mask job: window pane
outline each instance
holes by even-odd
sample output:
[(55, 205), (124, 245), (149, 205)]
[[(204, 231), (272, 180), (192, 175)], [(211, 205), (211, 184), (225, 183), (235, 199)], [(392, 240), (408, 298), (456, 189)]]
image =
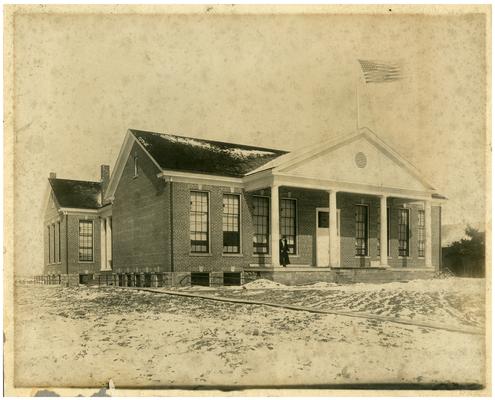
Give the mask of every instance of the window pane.
[(208, 228), (209, 221), (208, 208), (208, 192), (196, 192), (191, 192), (190, 209), (190, 230), (191, 252), (207, 253), (209, 245)]
[(405, 257), (409, 256), (409, 209), (399, 209), (399, 224), (398, 228), (399, 232), (398, 231), (399, 247), (399, 256)]
[(269, 251), (268, 243), (269, 241), (269, 202), (268, 204), (269, 199), (265, 197), (258, 197), (254, 196), (253, 199), (253, 221), (254, 225), (253, 244), (253, 250), (255, 254), (267, 254)]
[(355, 229), (356, 233), (355, 240), (355, 254), (358, 256), (368, 256), (368, 206), (364, 205), (357, 205), (355, 212)]
[(79, 261), (93, 261), (93, 221), (84, 221), (80, 220), (79, 223)]
[(223, 232), (223, 253), (240, 253), (240, 244), (239, 221), (240, 217), (239, 208), (240, 199), (239, 195), (233, 194), (225, 194), (223, 197), (223, 216), (222, 220)]
[(425, 255), (425, 217), (424, 210), (418, 210), (418, 256), (420, 257), (424, 257)]
[(280, 202), (280, 232), (281, 236), (286, 238), (289, 250), (289, 254), (296, 254), (296, 200), (292, 199), (282, 199)]

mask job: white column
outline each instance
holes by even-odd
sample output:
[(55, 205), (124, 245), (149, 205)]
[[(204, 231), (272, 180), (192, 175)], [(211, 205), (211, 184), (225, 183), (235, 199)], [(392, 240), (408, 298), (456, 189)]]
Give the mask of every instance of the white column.
[(271, 186), (271, 225), (270, 223), (271, 231), (271, 243), (272, 265), (274, 267), (280, 267), (279, 256), (279, 241), (280, 237), (279, 228), (279, 186), (275, 184)]
[(110, 260), (112, 260), (112, 232), (111, 221), (111, 217), (107, 217), (106, 220), (106, 256), (107, 254), (106, 263), (106, 269), (110, 270), (111, 269)]
[(380, 197), (380, 264), (383, 268), (388, 266), (388, 245), (387, 232), (388, 228), (387, 209), (387, 196), (384, 195)]
[(424, 215), (425, 217), (425, 265), (428, 269), (432, 267), (432, 241), (431, 218), (431, 201), (424, 201), (425, 211)]
[(106, 262), (107, 258), (106, 253), (106, 229), (105, 225), (106, 223), (106, 219), (104, 218), (100, 218), (100, 248), (101, 252), (100, 259), (100, 267), (101, 271), (106, 269)]
[(338, 220), (336, 199), (337, 191), (332, 190), (328, 192), (329, 194), (329, 263), (331, 267), (340, 267), (340, 257), (338, 241), (337, 230), (337, 226)]

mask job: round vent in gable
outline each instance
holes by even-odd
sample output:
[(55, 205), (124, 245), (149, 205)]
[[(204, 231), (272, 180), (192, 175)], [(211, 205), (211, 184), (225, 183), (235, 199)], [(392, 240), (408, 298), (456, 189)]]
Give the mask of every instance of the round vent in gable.
[(358, 152), (355, 156), (355, 163), (358, 168), (365, 168), (367, 164), (367, 160), (366, 155), (362, 152)]

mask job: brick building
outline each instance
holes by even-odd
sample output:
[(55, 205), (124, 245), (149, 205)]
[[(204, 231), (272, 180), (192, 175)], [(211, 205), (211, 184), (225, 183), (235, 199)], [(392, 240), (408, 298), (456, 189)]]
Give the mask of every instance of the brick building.
[[(49, 180), (51, 189), (45, 216), (45, 273), (66, 275), (168, 273), (175, 283), (183, 282), (185, 277), (221, 281), (249, 277), (264, 277), (290, 283), (347, 278), (351, 280), (389, 280), (432, 275), (440, 266), (441, 242), (441, 204), (444, 200), (414, 167), (366, 127), (352, 134), (328, 140), (291, 152), (134, 130), (127, 132), (111, 177), (108, 166), (102, 166), (101, 182), (91, 182), (57, 179), (53, 173)], [(285, 269), (279, 265), (279, 240), (282, 236), (288, 240), (291, 264)]]

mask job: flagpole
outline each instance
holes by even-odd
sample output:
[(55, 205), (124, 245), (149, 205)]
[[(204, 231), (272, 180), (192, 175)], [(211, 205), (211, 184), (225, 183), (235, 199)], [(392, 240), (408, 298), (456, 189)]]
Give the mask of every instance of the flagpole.
[(356, 87), (356, 129), (359, 130), (359, 88), (359, 78), (360, 74), (359, 67), (357, 72)]
[(359, 129), (359, 75), (358, 75), (356, 83), (356, 127), (358, 131)]

